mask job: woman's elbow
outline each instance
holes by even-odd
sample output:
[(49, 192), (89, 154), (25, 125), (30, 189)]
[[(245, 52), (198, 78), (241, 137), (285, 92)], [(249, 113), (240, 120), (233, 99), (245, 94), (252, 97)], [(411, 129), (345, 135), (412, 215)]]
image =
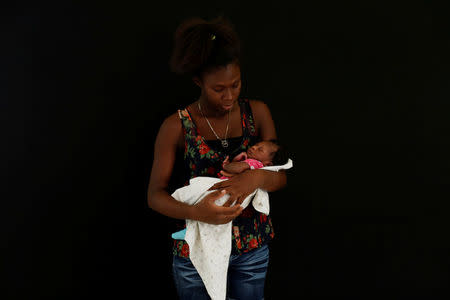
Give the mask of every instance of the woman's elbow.
[(149, 193), (147, 196), (147, 204), (150, 209), (153, 209), (152, 197)]
[(150, 209), (154, 210), (155, 208), (155, 197), (156, 191), (152, 190), (154, 189), (149, 189), (147, 193), (147, 204)]
[(282, 174), (281, 179), (280, 189), (284, 189), (287, 185), (287, 176), (285, 172), (283, 171), (279, 173)]

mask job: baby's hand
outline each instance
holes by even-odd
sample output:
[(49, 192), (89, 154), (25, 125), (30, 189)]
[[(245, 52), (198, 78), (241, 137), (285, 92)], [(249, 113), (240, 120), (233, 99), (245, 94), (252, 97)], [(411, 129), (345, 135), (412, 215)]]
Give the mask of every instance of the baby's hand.
[(222, 167), (230, 163), (229, 161), (229, 157), (228, 154), (222, 164)]
[(241, 153), (234, 157), (233, 162), (239, 161), (243, 161), (243, 160), (247, 159), (247, 153), (245, 152), (241, 152)]

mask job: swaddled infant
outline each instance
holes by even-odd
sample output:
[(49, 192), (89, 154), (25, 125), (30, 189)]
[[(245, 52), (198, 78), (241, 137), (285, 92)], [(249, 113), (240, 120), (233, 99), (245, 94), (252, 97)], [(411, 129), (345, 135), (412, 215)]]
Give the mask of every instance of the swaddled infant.
[[(234, 174), (238, 174), (249, 169), (258, 169), (266, 166), (281, 165), (285, 164), (288, 160), (288, 156), (284, 146), (282, 146), (277, 140), (273, 139), (271, 140), (261, 141), (252, 146), (246, 152), (242, 152), (233, 158), (232, 162), (229, 161), (229, 156), (226, 157), (222, 164), (223, 171), (219, 172), (223, 175), (219, 179), (228, 179)], [(184, 239), (186, 231), (186, 228), (172, 234), (172, 238), (177, 239)]]

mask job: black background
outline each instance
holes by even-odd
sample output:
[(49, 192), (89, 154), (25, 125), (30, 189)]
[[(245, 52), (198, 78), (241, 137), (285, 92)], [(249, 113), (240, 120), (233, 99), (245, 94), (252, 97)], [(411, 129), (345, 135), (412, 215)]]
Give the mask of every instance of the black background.
[(163, 118), (195, 100), (199, 92), (192, 82), (170, 73), (168, 66), (174, 30), (183, 19), (192, 16), (211, 18), (222, 13), (232, 20), (243, 42), (244, 60), (242, 64), (243, 87), (241, 95), (265, 101), (271, 110), (279, 137), (290, 149), (294, 162), (286, 188), (271, 194), (271, 209), (276, 235), (271, 247), (271, 257), (266, 287), (266, 299), (311, 299), (323, 296), (368, 298), (373, 295), (420, 296), (427, 298), (448, 292), (449, 279), (448, 194), (450, 180), (449, 135), (449, 71), (450, 36), (447, 10), (435, 2), (312, 2), (307, 4), (225, 2), (220, 5), (210, 1), (156, 4), (149, 1), (134, 2), (92, 1), (84, 3), (67, 1), (27, 4), (19, 1), (4, 5), (1, 10), (0, 87), (2, 176), (1, 263), (5, 299), (106, 299), (114, 296), (139, 299), (176, 298), (171, 275), (171, 221), (146, 207), (146, 194), (153, 156), (153, 143)]

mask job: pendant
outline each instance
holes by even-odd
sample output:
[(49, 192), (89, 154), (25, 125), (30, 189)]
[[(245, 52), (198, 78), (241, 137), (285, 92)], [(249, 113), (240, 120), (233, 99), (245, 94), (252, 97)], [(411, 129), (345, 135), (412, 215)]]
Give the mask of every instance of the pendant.
[(227, 140), (221, 140), (222, 146), (226, 148), (228, 147), (228, 143)]

